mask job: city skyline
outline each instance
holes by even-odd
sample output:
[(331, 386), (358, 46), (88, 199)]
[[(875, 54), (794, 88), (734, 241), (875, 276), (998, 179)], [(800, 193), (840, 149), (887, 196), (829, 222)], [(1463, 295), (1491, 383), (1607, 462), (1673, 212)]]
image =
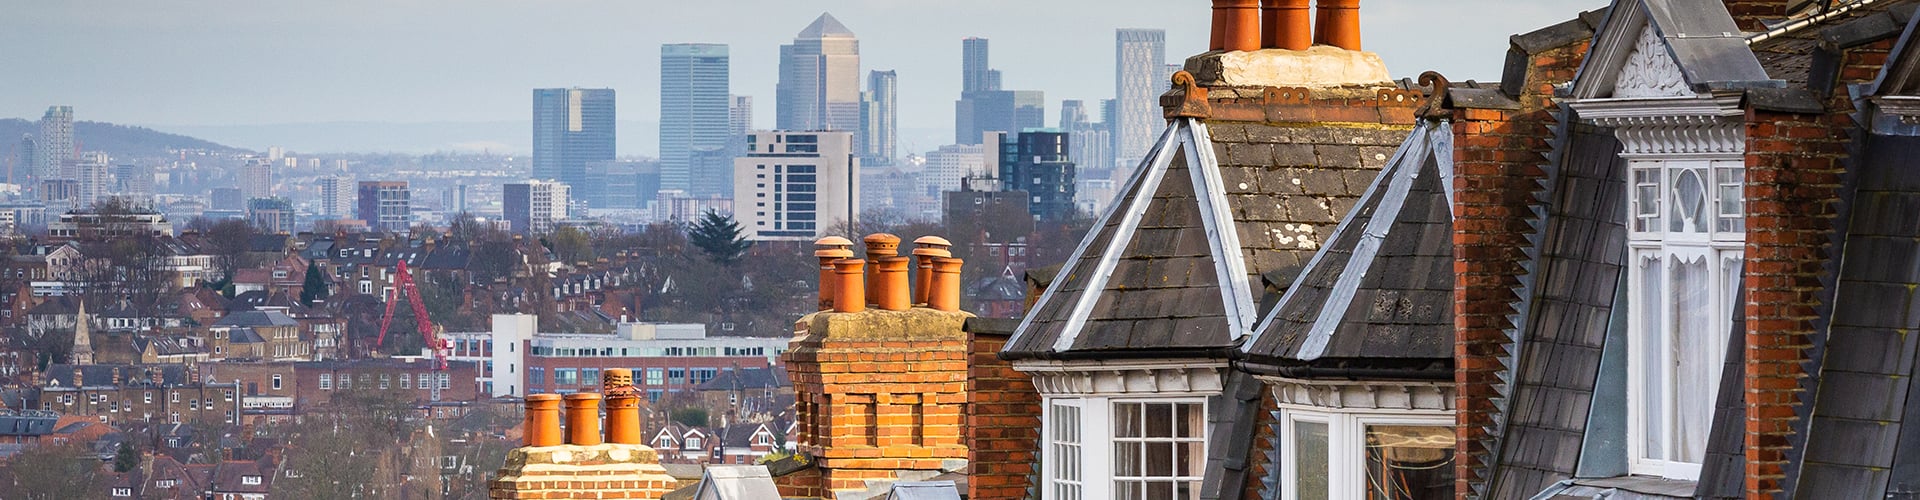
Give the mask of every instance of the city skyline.
[[(945, 143), (925, 139), (952, 137), (952, 97), (961, 91), (960, 56), (953, 43), (970, 36), (991, 38), (1001, 50), (993, 65), (1003, 72), (1006, 87), (1046, 91), (1051, 109), (1067, 98), (1093, 103), (1113, 97), (1111, 45), (1115, 28), (1167, 29), (1169, 63), (1203, 51), (1205, 20), (1164, 16), (1160, 3), (1124, 1), (1089, 10), (1083, 1), (1038, 4), (995, 3), (939, 4), (761, 2), (751, 20), (675, 5), (584, 4), (598, 15), (558, 17), (533, 6), (486, 2), (464, 4), (448, 23), (443, 7), (369, 4), (357, 9), (315, 4), (272, 6), (207, 1), (161, 6), (129, 3), (112, 10), (56, 3), (18, 4), (0, 24), (0, 44), (32, 47), (0, 81), (11, 92), (0, 98), (0, 117), (37, 118), (49, 105), (64, 104), (87, 110), (86, 119), (152, 127), (253, 149), (284, 143), (299, 149), (371, 151), (460, 149), (528, 152), (527, 139), (495, 133), (525, 120), (524, 89), (550, 87), (609, 87), (627, 94), (619, 115), (648, 122), (658, 115), (658, 65), (648, 60), (662, 43), (724, 43), (733, 47), (734, 93), (772, 102), (778, 66), (778, 47), (820, 13), (830, 11), (862, 37), (862, 68), (899, 70), (901, 155), (923, 153)], [(1502, 61), (1460, 55), (1505, 49), (1507, 33), (1556, 22), (1570, 9), (1600, 7), (1598, 0), (1562, 0), (1498, 6), (1506, 15), (1483, 19), (1461, 40), (1482, 50), (1440, 51), (1414, 37), (1398, 36), (1441, 11), (1470, 6), (1376, 0), (1367, 33), (1368, 49), (1380, 52), (1397, 78), (1434, 68), (1458, 80), (1496, 78)], [(263, 63), (288, 76), (278, 84), (237, 91), (175, 62), (184, 57)], [(619, 149), (624, 154), (658, 154), (654, 131), (625, 128)], [(499, 32), (554, 30), (563, 21), (578, 41), (513, 40)], [(352, 134), (360, 130), (438, 130), (418, 134), (429, 144), (397, 145), (377, 141), (383, 133)], [(771, 125), (774, 106), (766, 103), (755, 114), (763, 127)], [(129, 92), (128, 73), (143, 74), (140, 92)], [(380, 43), (406, 43), (407, 51), (379, 50)], [(235, 22), (205, 22), (215, 12)], [(942, 19), (937, 23), (899, 22), (913, 18)], [(369, 12), (388, 22), (362, 23)], [(1008, 8), (1032, 15), (1007, 17)], [(716, 35), (717, 26), (740, 26)]]

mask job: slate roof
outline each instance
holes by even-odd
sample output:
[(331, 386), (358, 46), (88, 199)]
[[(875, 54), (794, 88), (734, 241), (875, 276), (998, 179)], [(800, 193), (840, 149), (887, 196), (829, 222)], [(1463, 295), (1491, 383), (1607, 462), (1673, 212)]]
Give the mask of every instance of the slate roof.
[(1176, 119), (1077, 250), (1033, 307), (1001, 354), (1009, 359), (1132, 356), (1168, 357), (1224, 354), (1251, 330), (1260, 315), (1256, 308), (1265, 289), (1253, 286), (1264, 273), (1305, 264), (1366, 187), (1411, 127), (1282, 126), (1227, 122), (1214, 125), (1191, 119)]
[[(250, 461), (225, 461), (218, 464), (214, 471), (210, 489), (216, 493), (267, 493), (274, 478), (271, 469), (258, 462)], [(245, 484), (243, 478), (247, 476), (257, 476), (261, 478), (260, 484)]]
[(1447, 122), (1423, 122), (1408, 136), (1405, 143), (1286, 292), (1242, 349), (1250, 359), (1286, 366), (1341, 359), (1366, 364), (1413, 361), (1409, 375), (1451, 378), (1453, 349), (1452, 149), (1453, 129)]
[(201, 350), (188, 344), (186, 339), (182, 337), (158, 336), (135, 336), (133, 339), (135, 351), (145, 352), (150, 345), (154, 348), (155, 354), (159, 356), (190, 355), (202, 352)]
[(77, 368), (80, 372), (82, 387), (114, 387), (115, 371), (119, 371), (119, 378), (122, 386), (150, 386), (152, 382), (152, 375), (157, 372), (161, 375), (161, 383), (165, 386), (179, 386), (189, 384), (190, 378), (186, 365), (172, 364), (138, 365), (78, 365), (56, 364), (49, 367), (44, 373), (47, 381), (42, 383), (43, 388), (55, 386), (69, 388), (76, 387), (74, 376)]
[(19, 414), (0, 414), (0, 436), (41, 436), (53, 433), (55, 424), (59, 418), (56, 413), (32, 411)]
[(780, 498), (780, 494), (767, 467), (758, 465), (708, 465), (699, 483), (693, 498), (697, 500), (746, 500)]
[(267, 341), (260, 335), (251, 327), (235, 327), (227, 330), (228, 342), (233, 344), (254, 343), (263, 343)]
[(775, 368), (724, 368), (714, 378), (697, 386), (695, 390), (706, 391), (723, 391), (750, 388), (776, 388), (792, 386), (785, 369)]
[(219, 327), (249, 327), (268, 326), (275, 327), (298, 326), (298, 322), (284, 313), (277, 311), (256, 311), (235, 312), (221, 318), (214, 326)]
[(894, 484), (892, 489), (886, 498), (888, 500), (958, 500), (962, 498), (956, 485), (953, 481), (917, 481), (913, 482), (899, 482)]

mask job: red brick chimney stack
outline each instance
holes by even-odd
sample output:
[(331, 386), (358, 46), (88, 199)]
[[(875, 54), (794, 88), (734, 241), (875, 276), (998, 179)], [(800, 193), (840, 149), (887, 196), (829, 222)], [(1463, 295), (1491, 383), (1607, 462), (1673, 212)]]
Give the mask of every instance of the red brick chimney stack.
[(1339, 48), (1356, 51), (1361, 50), (1359, 0), (1318, 0), (1317, 21), (1315, 32), (1315, 42), (1319, 44), (1331, 45)]
[(1262, 0), (1262, 21), (1263, 25), (1261, 46), (1268, 49), (1307, 50), (1313, 45), (1311, 18), (1309, 10), (1310, 0)]

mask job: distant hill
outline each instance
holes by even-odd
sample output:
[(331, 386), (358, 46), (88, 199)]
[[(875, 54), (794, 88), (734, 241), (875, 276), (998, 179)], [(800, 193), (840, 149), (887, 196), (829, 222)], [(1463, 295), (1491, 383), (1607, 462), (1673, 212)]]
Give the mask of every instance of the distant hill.
[[(75, 124), (76, 139), (83, 151), (105, 151), (117, 159), (165, 157), (169, 149), (201, 149), (224, 152), (241, 152), (245, 150), (186, 136), (161, 132), (147, 128), (99, 122), (81, 121)], [(34, 121), (12, 118), (0, 120), (0, 159), (13, 153), (23, 135), (38, 135), (38, 125)]]

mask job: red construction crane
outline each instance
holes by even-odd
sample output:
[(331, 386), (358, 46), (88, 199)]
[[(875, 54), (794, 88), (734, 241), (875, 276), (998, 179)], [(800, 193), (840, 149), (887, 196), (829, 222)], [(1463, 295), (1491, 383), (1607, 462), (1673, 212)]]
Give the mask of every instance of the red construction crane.
[[(417, 328), (432, 353), (433, 369), (437, 371), (444, 371), (447, 367), (447, 357), (451, 355), (451, 342), (441, 338), (435, 326), (430, 320), (417, 288), (406, 263), (403, 259), (398, 263), (392, 296), (388, 297), (377, 342), (377, 347), (383, 346), (385, 337), (393, 320), (394, 307), (400, 293), (405, 292), (415, 315)], [(433, 387), (436, 393), (439, 386), (437, 379)]]

